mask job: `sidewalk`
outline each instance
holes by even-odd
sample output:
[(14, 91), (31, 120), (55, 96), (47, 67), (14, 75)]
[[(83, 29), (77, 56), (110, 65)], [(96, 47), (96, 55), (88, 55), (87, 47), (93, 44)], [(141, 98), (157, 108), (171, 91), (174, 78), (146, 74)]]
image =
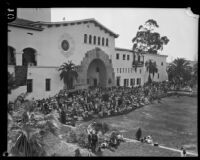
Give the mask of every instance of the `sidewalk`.
[[(176, 152), (182, 152), (182, 150), (175, 149), (173, 148), (167, 147), (160, 145), (158, 146), (157, 147), (169, 150)], [(141, 142), (134, 139), (124, 138), (126, 141), (127, 142), (141, 143)], [(197, 153), (189, 152), (187, 150), (187, 154), (190, 155), (194, 156), (198, 156), (198, 154)], [(148, 145), (152, 145), (152, 146), (154, 145), (150, 144)]]

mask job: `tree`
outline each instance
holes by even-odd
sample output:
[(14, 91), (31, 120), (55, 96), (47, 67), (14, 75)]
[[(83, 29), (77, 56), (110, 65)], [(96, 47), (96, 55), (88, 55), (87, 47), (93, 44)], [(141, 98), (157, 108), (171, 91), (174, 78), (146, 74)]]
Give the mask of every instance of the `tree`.
[(78, 73), (76, 71), (77, 66), (70, 61), (67, 62), (69, 63), (64, 63), (64, 64), (60, 66), (59, 71), (61, 71), (60, 76), (61, 81), (63, 79), (65, 85), (64, 88), (71, 89), (73, 88), (73, 83), (74, 77), (77, 81)]
[(169, 78), (169, 82), (170, 81), (176, 84), (178, 87), (185, 82), (186, 82), (190, 81), (192, 76), (191, 75), (192, 67), (190, 65), (189, 61), (188, 61), (183, 58), (178, 58), (173, 61), (173, 62), (169, 64), (169, 66), (167, 70)]
[(139, 30), (136, 35), (132, 40), (133, 44), (133, 52), (136, 53), (145, 53), (158, 54), (156, 53), (160, 50), (161, 52), (163, 49), (163, 45), (167, 45), (169, 41), (168, 37), (164, 36), (162, 38), (158, 32), (154, 32), (154, 29), (159, 27), (156, 21), (152, 19), (150, 19), (146, 21), (144, 25), (140, 25), (138, 29)]
[(145, 66), (147, 70), (149, 73), (148, 82), (151, 83), (152, 81), (150, 74), (152, 74), (154, 79), (155, 72), (156, 74), (158, 71), (157, 67), (156, 62), (152, 62), (151, 60), (147, 61), (146, 60)]
[(139, 140), (140, 140), (141, 136), (142, 136), (142, 132), (141, 128), (139, 128), (136, 133), (136, 139)]
[(198, 73), (198, 63), (195, 63), (193, 67), (192, 81), (195, 85), (197, 83)]

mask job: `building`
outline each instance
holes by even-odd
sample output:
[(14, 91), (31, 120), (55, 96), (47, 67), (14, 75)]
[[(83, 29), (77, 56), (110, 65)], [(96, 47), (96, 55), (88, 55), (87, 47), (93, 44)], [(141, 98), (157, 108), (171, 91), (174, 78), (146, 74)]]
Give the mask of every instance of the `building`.
[[(73, 21), (51, 22), (50, 23), (51, 15), (50, 9), (31, 9), (18, 9), (18, 17), (15, 21), (8, 24), (8, 71), (16, 76), (17, 70), (23, 70), (27, 67), (27, 79), (26, 83), (11, 92), (8, 96), (8, 100), (14, 100), (20, 93), (25, 92), (30, 93), (27, 98), (44, 98), (55, 95), (64, 85), (60, 78), (58, 69), (64, 62), (71, 61), (77, 65), (78, 79), (73, 81), (76, 89), (80, 89), (98, 85), (103, 87), (120, 86), (131, 86), (142, 85), (148, 80), (148, 71), (147, 73), (144, 63), (150, 59), (157, 62), (158, 69), (158, 73), (152, 78), (156, 81), (163, 81), (167, 79), (166, 64), (166, 55), (136, 54), (128, 49), (124, 49), (115, 47), (115, 40), (119, 35), (110, 30), (96, 20), (94, 19), (88, 19)], [(132, 67), (133, 61), (139, 63), (136, 68)]]

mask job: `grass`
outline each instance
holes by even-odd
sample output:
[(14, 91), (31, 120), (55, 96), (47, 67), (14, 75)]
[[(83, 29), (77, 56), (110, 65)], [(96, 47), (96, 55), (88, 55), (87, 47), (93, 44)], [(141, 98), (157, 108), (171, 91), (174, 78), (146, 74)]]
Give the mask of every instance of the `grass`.
[(122, 143), (115, 152), (112, 152), (108, 150), (106, 150), (103, 152), (103, 156), (139, 156), (150, 157), (154, 156), (161, 157), (167, 157), (171, 156), (176, 157), (180, 157), (180, 153), (169, 151), (161, 148), (149, 146), (148, 144), (136, 143), (129, 142), (127, 143)]
[[(154, 104), (149, 105), (145, 106), (126, 115), (111, 117), (100, 120), (111, 125), (112, 127), (117, 128), (123, 133), (124, 137), (131, 138), (135, 138), (135, 134), (139, 126), (142, 130), (142, 136), (152, 135), (154, 142), (157, 142), (161, 145), (174, 148), (180, 149), (181, 146), (183, 146), (189, 151), (197, 153), (197, 97), (193, 97), (181, 96), (178, 98), (175, 96), (171, 96), (162, 99), (161, 103), (154, 102)], [(180, 153), (175, 152), (142, 144), (128, 143), (123, 143), (116, 152), (110, 153), (111, 156), (180, 156)], [(105, 151), (105, 157), (107, 152), (109, 156), (109, 151)]]
[(72, 143), (68, 143), (64, 140), (66, 139), (60, 139), (51, 134), (48, 134), (45, 138), (46, 146), (45, 144), (45, 149), (47, 153), (48, 156), (50, 156), (54, 155), (59, 157), (60, 156), (74, 157), (75, 155), (75, 151), (78, 147), (79, 148), (82, 156), (88, 156), (89, 153), (87, 149), (84, 149), (80, 147), (76, 144)]

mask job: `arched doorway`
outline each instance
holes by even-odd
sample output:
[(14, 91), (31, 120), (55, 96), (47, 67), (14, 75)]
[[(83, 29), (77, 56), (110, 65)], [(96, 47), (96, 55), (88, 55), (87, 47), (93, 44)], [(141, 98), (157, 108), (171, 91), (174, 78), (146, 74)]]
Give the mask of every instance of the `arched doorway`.
[(16, 53), (14, 48), (10, 46), (8, 46), (8, 65), (16, 65), (16, 54), (15, 56)]
[(36, 56), (36, 50), (32, 48), (26, 48), (23, 50), (22, 61), (22, 65), (25, 66), (36, 66), (37, 65)]
[(106, 67), (104, 63), (101, 59), (95, 59), (89, 64), (87, 72), (87, 84), (90, 86), (98, 87), (96, 86), (106, 87), (107, 78), (107, 74)]

